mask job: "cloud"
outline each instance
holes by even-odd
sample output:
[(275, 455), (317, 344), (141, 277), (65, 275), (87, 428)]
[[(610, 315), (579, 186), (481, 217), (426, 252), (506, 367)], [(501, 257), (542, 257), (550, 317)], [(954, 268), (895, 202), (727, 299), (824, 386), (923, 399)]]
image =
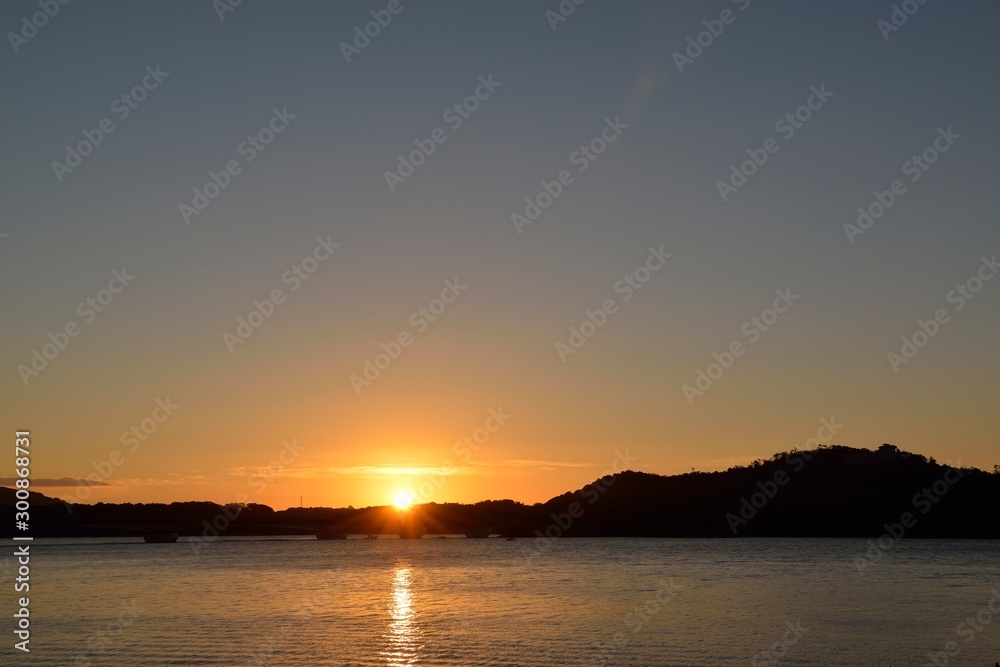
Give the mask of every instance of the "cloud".
[(465, 468), (458, 466), (447, 467), (439, 466), (392, 466), (361, 465), (357, 466), (343, 467), (338, 466), (285, 468), (279, 471), (273, 469), (269, 471), (266, 466), (233, 468), (228, 471), (231, 475), (242, 476), (248, 476), (256, 474), (271, 474), (277, 477), (295, 477), (299, 478), (320, 477), (334, 475), (350, 475), (370, 479), (395, 478), (399, 477), (435, 475), (447, 476), (454, 475)]
[[(75, 487), (79, 485), (96, 486), (112, 486), (112, 484), (103, 481), (97, 482), (80, 478), (71, 477), (51, 478), (35, 478), (31, 477), (30, 481), (31, 487)], [(13, 487), (17, 478), (10, 477), (0, 478), (0, 486), (6, 486)]]
[(402, 466), (362, 465), (344, 467), (338, 466), (285, 468), (280, 471), (270, 470), (265, 467), (239, 467), (228, 470), (232, 475), (243, 476), (271, 473), (276, 477), (311, 478), (338, 475), (348, 475), (368, 479), (391, 479), (403, 477), (422, 477), (430, 475), (446, 477), (458, 475), (485, 475), (493, 474), (497, 468), (533, 468), (549, 472), (558, 468), (594, 468), (598, 466), (585, 463), (524, 459), (509, 459), (497, 462), (473, 462), (469, 465), (444, 465), (436, 466), (424, 465)]
[(587, 463), (556, 461), (523, 459), (508, 459), (493, 463), (485, 464), (490, 465), (508, 467), (528, 467), (537, 468), (541, 470), (552, 470), (558, 468), (589, 468), (598, 466)]
[(153, 486), (179, 486), (204, 485), (210, 478), (204, 475), (187, 475), (175, 473), (168, 473), (169, 477), (165, 478), (122, 478), (120, 481), (122, 485), (134, 488), (139, 488)]
[[(360, 477), (366, 479), (381, 479), (405, 477), (421, 477), (431, 475), (439, 475), (445, 477), (459, 475), (475, 475), (492, 474), (492, 469), (508, 467), (525, 468), (535, 468), (541, 470), (553, 470), (557, 468), (577, 468), (598, 467), (594, 465), (583, 463), (521, 459), (510, 459), (497, 462), (472, 461), (469, 465), (431, 466), (427, 465), (397, 466), (363, 465), (343, 467), (339, 466), (292, 468), (285, 468), (274, 476), (303, 477), (317, 477), (333, 475), (347, 475)], [(233, 474), (242, 475), (263, 474), (267, 468), (242, 467), (231, 470)]]

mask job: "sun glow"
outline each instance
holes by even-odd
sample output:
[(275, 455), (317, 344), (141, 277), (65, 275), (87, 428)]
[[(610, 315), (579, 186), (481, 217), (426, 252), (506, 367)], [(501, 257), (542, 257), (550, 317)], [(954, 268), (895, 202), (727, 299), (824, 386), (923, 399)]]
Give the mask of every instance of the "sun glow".
[(399, 491), (394, 497), (393, 503), (396, 508), (402, 510), (408, 509), (412, 504), (413, 501), (410, 493), (406, 491)]

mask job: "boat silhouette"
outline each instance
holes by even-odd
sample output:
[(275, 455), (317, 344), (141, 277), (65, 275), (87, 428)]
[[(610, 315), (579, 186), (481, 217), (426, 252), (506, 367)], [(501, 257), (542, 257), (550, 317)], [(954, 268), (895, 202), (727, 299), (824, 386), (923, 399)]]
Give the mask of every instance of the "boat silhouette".
[(178, 532), (151, 531), (143, 534), (143, 540), (147, 543), (173, 543), (177, 541), (179, 537)]
[(346, 532), (327, 530), (322, 530), (316, 533), (316, 538), (320, 540), (343, 540), (347, 539), (348, 535)]

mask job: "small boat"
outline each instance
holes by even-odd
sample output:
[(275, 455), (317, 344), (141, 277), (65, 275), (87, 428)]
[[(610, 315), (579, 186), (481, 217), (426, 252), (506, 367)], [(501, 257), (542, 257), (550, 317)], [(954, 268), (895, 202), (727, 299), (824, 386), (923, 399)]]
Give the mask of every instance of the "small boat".
[(346, 540), (348, 536), (346, 532), (324, 530), (316, 533), (316, 538), (320, 540)]
[(368, 536), (363, 539), (370, 540), (376, 540), (378, 539), (378, 535), (374, 534), (369, 534)]
[(145, 543), (173, 543), (177, 541), (179, 537), (178, 532), (147, 532), (142, 535)]
[(505, 538), (507, 542), (514, 541), (515, 541), (515, 538), (511, 536), (509, 536)]
[(475, 528), (471, 529), (464, 533), (465, 537), (471, 539), (483, 539), (488, 538), (491, 533), (489, 528)]

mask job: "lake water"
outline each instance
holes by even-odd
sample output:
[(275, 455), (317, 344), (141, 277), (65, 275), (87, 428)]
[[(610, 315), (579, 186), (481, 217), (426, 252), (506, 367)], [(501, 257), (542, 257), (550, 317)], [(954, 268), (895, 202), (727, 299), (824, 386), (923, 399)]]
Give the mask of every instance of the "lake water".
[[(991, 667), (1000, 659), (1000, 543), (972, 541), (911, 541), (898, 543), (860, 574), (853, 560), (869, 547), (864, 540), (763, 539), (701, 540), (649, 539), (569, 539), (553, 541), (545, 553), (526, 558), (533, 541), (443, 539), (318, 541), (313, 539), (235, 538), (215, 542), (197, 553), (183, 541), (173, 544), (148, 544), (125, 540), (38, 540), (33, 544), (31, 601), (32, 637), (30, 657), (4, 649), (3, 664), (124, 666), (169, 665), (354, 665), (363, 666), (454, 665), (541, 666), (880, 665), (952, 665)], [(943, 650), (949, 641), (957, 643), (958, 655)]]

